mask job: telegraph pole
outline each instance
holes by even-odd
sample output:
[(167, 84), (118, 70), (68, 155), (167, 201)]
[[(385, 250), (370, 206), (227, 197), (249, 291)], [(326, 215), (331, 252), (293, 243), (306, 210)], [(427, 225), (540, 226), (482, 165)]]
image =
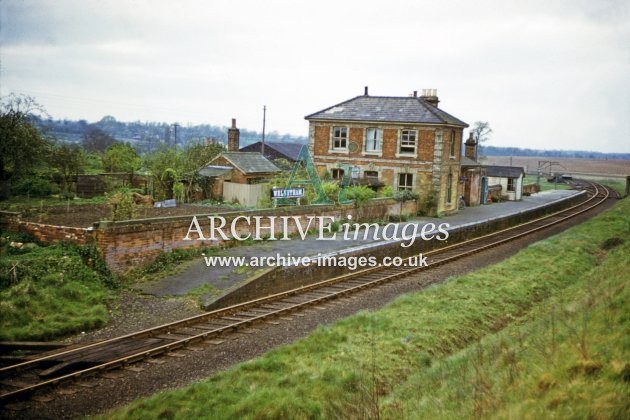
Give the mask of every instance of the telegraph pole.
[(265, 135), (266, 115), (266, 106), (263, 106), (263, 119), (262, 138), (261, 149), (261, 153), (264, 157), (265, 147)]
[(174, 140), (173, 145), (176, 145), (177, 141), (177, 129), (179, 125), (178, 123), (174, 123), (173, 125), (174, 131)]

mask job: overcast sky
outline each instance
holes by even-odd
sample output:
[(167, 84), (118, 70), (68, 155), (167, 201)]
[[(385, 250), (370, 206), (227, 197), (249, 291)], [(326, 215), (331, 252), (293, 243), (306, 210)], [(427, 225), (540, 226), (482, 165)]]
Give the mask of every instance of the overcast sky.
[(267, 130), (306, 136), (309, 128), (304, 116), (363, 93), (363, 86), (369, 86), (370, 95), (403, 96), (427, 88), (437, 88), (441, 108), (472, 125), (476, 120), (488, 121), (494, 130), (490, 145), (551, 149), (574, 149), (608, 152), (630, 152), (630, 5), (627, 0), (428, 1), (422, 0), (354, 1), (332, 0), (304, 1), (244, 0), (172, 1), (60, 0), (38, 1), (0, 0), (0, 94), (22, 93), (34, 96), (53, 118), (86, 119), (92, 123), (109, 114), (121, 121), (150, 121), (228, 125), (234, 116), (240, 128), (262, 131), (262, 106), (267, 105)]

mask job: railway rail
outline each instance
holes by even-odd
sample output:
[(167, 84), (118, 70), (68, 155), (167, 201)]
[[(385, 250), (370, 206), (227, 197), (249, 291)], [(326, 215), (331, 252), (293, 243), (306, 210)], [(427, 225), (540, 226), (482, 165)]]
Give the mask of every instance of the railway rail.
[(173, 352), (204, 340), (213, 339), (230, 332), (304, 308), (317, 305), (329, 300), (398, 279), (420, 270), (425, 270), (504, 243), (547, 228), (583, 213), (605, 202), (613, 193), (603, 185), (582, 181), (571, 181), (572, 187), (585, 190), (584, 201), (571, 207), (516, 226), (423, 253), (424, 256), (432, 256), (427, 267), (373, 267), (251, 301), (216, 310), (178, 321), (118, 337), (85, 345), (75, 346), (33, 357), (29, 360), (0, 368), (0, 404), (20, 398), (25, 398), (45, 388), (127, 366), (137, 362)]

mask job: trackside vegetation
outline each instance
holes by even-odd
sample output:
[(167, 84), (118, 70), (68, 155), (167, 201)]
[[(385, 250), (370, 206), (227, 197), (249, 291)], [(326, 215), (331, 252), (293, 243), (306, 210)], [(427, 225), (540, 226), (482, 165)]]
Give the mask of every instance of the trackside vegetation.
[(534, 244), (508, 260), (417, 293), (402, 296), (379, 311), (361, 313), (316, 330), (306, 338), (274, 350), (257, 359), (236, 366), (193, 385), (138, 401), (107, 414), (108, 418), (446, 418), (475, 417), (526, 418), (626, 418), (630, 410), (630, 240), (630, 200), (626, 199), (598, 217), (552, 238)]
[(64, 244), (41, 246), (23, 235), (10, 234), (2, 233), (0, 267), (0, 340), (47, 340), (103, 326), (108, 320), (107, 302), (118, 285), (117, 281), (100, 258), (95, 248)]

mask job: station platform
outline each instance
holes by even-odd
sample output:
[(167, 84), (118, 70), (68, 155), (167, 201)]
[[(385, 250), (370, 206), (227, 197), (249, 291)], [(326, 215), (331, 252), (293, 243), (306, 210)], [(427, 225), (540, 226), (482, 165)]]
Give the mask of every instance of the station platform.
[[(229, 290), (234, 290), (265, 269), (233, 265), (223, 266), (208, 266), (205, 258), (201, 257), (185, 264), (180, 272), (158, 280), (145, 282), (133, 285), (132, 288), (142, 293), (158, 296), (179, 296), (189, 294), (193, 289), (204, 287), (210, 290), (207, 294), (219, 295)], [(369, 253), (369, 248), (385, 245), (389, 241), (367, 241), (362, 238), (346, 240), (339, 234), (336, 240), (318, 240), (316, 235), (309, 235), (303, 241), (299, 238), (288, 241), (261, 241), (253, 245), (239, 246), (221, 251), (213, 256), (243, 257), (248, 260), (252, 257), (288, 255), (295, 257), (315, 257), (319, 255), (337, 255), (362, 249)], [(510, 201), (474, 207), (466, 207), (454, 215), (437, 218), (421, 217), (410, 219), (401, 223), (408, 224), (414, 223), (422, 226), (431, 222), (436, 226), (446, 222), (449, 226), (449, 231), (515, 215), (551, 205), (568, 199), (581, 192), (574, 190), (551, 190), (525, 197), (520, 201)], [(201, 295), (201, 302), (211, 300), (212, 296)]]

